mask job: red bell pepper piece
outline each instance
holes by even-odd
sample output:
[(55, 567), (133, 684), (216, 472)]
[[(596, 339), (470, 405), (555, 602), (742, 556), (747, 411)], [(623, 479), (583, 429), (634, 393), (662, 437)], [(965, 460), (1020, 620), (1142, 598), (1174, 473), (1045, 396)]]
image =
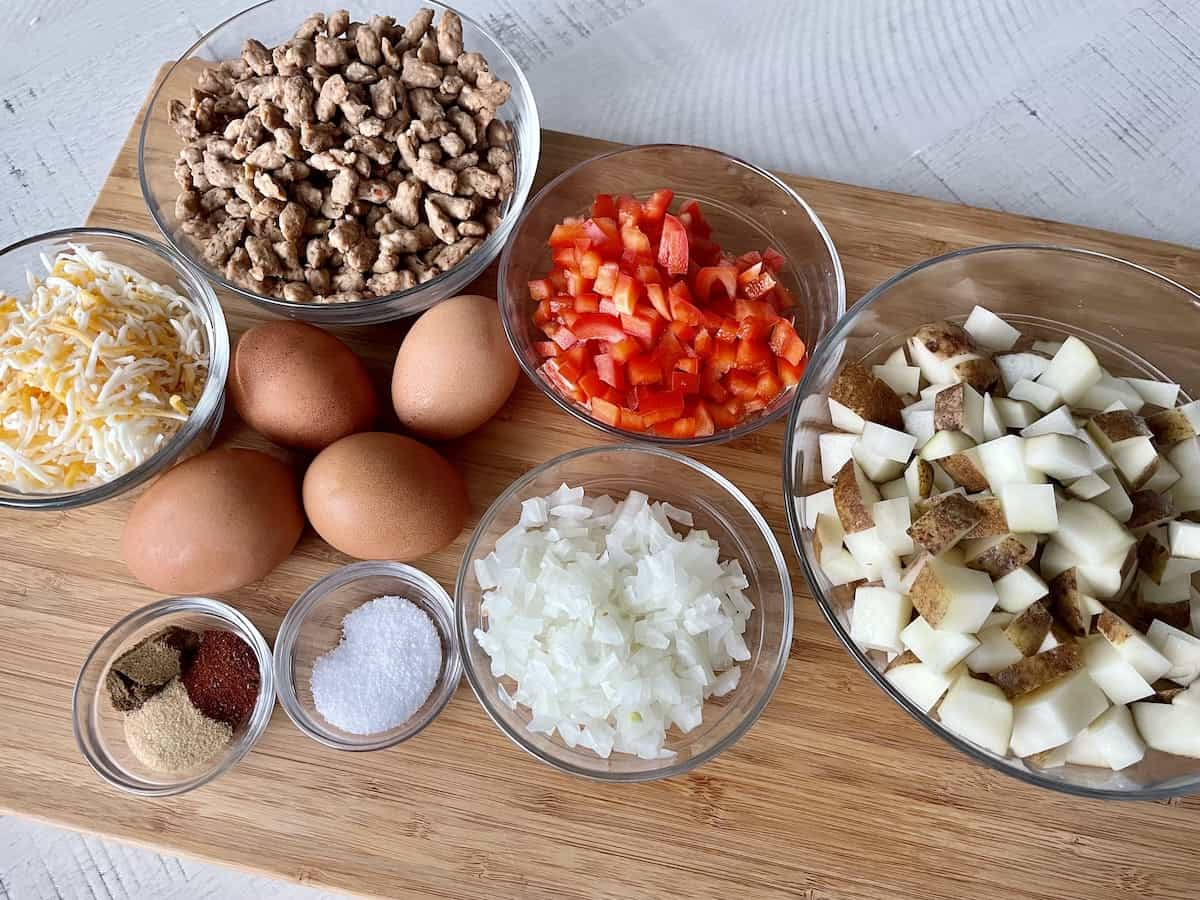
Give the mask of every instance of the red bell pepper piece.
[(665, 318), (670, 318), (671, 314), (667, 298), (662, 285), (652, 283), (645, 286), (647, 296), (656, 311)]
[(779, 377), (774, 372), (766, 371), (759, 375), (757, 382), (757, 393), (759, 397), (769, 403), (775, 399), (783, 390), (783, 385)]
[(689, 261), (688, 234), (680, 220), (674, 216), (667, 214), (663, 218), (662, 234), (658, 247), (657, 262), (671, 275), (687, 275)]
[(695, 357), (683, 357), (676, 360), (674, 368), (680, 371), (687, 372), (698, 375), (701, 367), (701, 362), (699, 358)]
[(724, 290), (725, 296), (729, 298), (736, 297), (738, 288), (737, 270), (730, 266), (706, 266), (698, 271), (694, 280), (695, 294), (703, 303), (712, 300), (714, 288), (719, 284)]
[(606, 217), (595, 217), (584, 222), (583, 227), (584, 234), (590, 240), (591, 248), (605, 258), (612, 258), (619, 254), (621, 247), (621, 242), (618, 223), (612, 218)]
[(621, 406), (599, 396), (592, 396), (589, 402), (589, 411), (594, 419), (614, 427), (619, 427), (621, 418)]
[(739, 370), (734, 370), (725, 377), (724, 384), (729, 391), (746, 402), (749, 398), (757, 396), (757, 375)]
[(736, 366), (736, 347), (734, 343), (723, 341), (717, 341), (712, 355), (708, 363), (719, 376), (723, 376)]
[(748, 340), (744, 339), (738, 341), (736, 355), (736, 365), (738, 369), (757, 374), (772, 367), (773, 356), (768, 345), (764, 341), (757, 339)]
[(542, 279), (528, 281), (528, 287), (531, 299), (538, 301), (547, 300), (553, 295), (553, 289), (548, 279)]
[(626, 336), (619, 342), (610, 344), (608, 348), (608, 354), (612, 356), (617, 363), (627, 363), (633, 356), (642, 352), (641, 344), (634, 338), (630, 336)]
[(600, 297), (596, 294), (588, 292), (578, 295), (575, 299), (574, 310), (578, 313), (595, 313), (599, 312)]
[(546, 360), (537, 371), (560, 393), (569, 398), (582, 402), (585, 398), (578, 385), (580, 373), (570, 362), (560, 357)]
[(592, 205), (591, 214), (593, 218), (602, 217), (615, 219), (617, 214), (617, 207), (611, 194), (596, 194)]
[(533, 347), (540, 357), (547, 358), (558, 356), (560, 351), (559, 345), (552, 341), (540, 341), (534, 342)]
[(642, 219), (644, 211), (642, 204), (633, 197), (626, 196), (622, 196), (617, 200), (618, 214), (618, 221), (623, 225), (637, 225)]
[(576, 239), (587, 237), (586, 231), (582, 222), (578, 223), (568, 223), (564, 222), (554, 226), (548, 241), (549, 245), (554, 248), (570, 247), (574, 252), (574, 243)]
[(715, 434), (715, 422), (705, 402), (701, 401), (696, 404), (694, 416), (696, 423), (695, 436), (700, 437), (709, 436)]
[(775, 355), (786, 361), (795, 367), (800, 365), (806, 354), (806, 346), (789, 321), (781, 319), (774, 324), (770, 337), (770, 348)]
[(700, 390), (700, 379), (698, 374), (682, 371), (677, 369), (671, 373), (669, 384), (671, 389), (679, 391), (685, 395), (689, 395), (698, 394)]
[(612, 296), (616, 289), (618, 279), (621, 274), (619, 267), (616, 262), (609, 261), (602, 264), (599, 269), (593, 284), (593, 289), (596, 293), (606, 296)]
[(762, 262), (762, 254), (757, 251), (751, 250), (735, 258), (734, 264), (738, 271), (742, 272)]
[(642, 285), (629, 275), (622, 272), (618, 275), (615, 288), (611, 294), (619, 312), (626, 313), (633, 313), (637, 306), (637, 302), (641, 295)]
[(632, 253), (635, 259), (639, 257), (649, 257), (651, 253), (651, 245), (650, 240), (642, 230), (633, 224), (621, 226), (621, 236), (623, 249)]
[(593, 360), (597, 374), (602, 381), (618, 390), (626, 390), (627, 384), (624, 364), (617, 362), (610, 353), (596, 354)]
[(803, 359), (799, 366), (793, 366), (785, 357), (779, 357), (776, 362), (780, 379), (785, 389), (789, 389), (797, 385), (802, 378), (805, 367), (805, 363)]
[(599, 252), (595, 250), (588, 250), (581, 253), (577, 251), (578, 266), (580, 274), (586, 278), (595, 279), (599, 273), (599, 270), (603, 260)]
[(627, 364), (627, 372), (628, 382), (632, 385), (644, 385), (661, 383), (663, 376), (663, 368), (658, 360), (648, 355), (639, 355), (631, 358)]
[(577, 297), (589, 291), (592, 285), (592, 280), (584, 277), (577, 269), (569, 269), (566, 271), (567, 285), (567, 292), (572, 296)]
[(650, 221), (661, 221), (668, 210), (673, 198), (673, 192), (667, 189), (660, 189), (654, 191), (651, 195), (643, 204), (643, 211), (646, 219)]
[(762, 252), (762, 259), (764, 267), (775, 273), (780, 272), (786, 263), (786, 258), (779, 252), (773, 248), (769, 247)]
[(696, 326), (687, 324), (681, 320), (670, 321), (669, 329), (683, 343), (691, 345), (694, 340), (698, 330)]
[(684, 395), (677, 391), (658, 391), (643, 384), (634, 388), (633, 394), (635, 410), (643, 417), (647, 426), (681, 416), (684, 409)]
[(593, 397), (601, 395), (604, 393), (606, 386), (599, 377), (595, 370), (589, 370), (580, 376), (578, 383), (579, 387), (587, 397)]
[(585, 313), (579, 315), (571, 329), (578, 340), (597, 340), (616, 343), (624, 339), (626, 335), (618, 318), (598, 313)]
[(686, 222), (690, 233), (695, 237), (705, 239), (710, 238), (712, 233), (711, 227), (705, 218), (697, 199), (685, 199), (680, 206), (680, 220)]

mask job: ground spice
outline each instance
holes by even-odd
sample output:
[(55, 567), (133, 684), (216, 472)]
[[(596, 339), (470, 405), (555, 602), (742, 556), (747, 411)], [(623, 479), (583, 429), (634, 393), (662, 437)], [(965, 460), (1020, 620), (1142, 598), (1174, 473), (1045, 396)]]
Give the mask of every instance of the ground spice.
[(113, 706), (120, 711), (129, 712), (139, 708), (174, 678), (178, 677), (188, 664), (199, 642), (199, 636), (190, 630), (176, 627), (167, 627), (147, 637), (119, 656), (112, 664), (106, 676), (106, 686)]
[(233, 730), (228, 724), (216, 721), (201, 714), (189, 699), (187, 691), (178, 679), (172, 679), (161, 691), (145, 701), (139, 709), (125, 715), (124, 724), (126, 744), (142, 764), (159, 773), (170, 773), (186, 771), (207, 763), (227, 746), (232, 738)]
[(260, 674), (257, 660), (252, 649), (237, 635), (227, 631), (211, 630), (203, 633), (199, 646), (190, 665), (183, 673), (182, 682), (191, 701), (202, 714), (236, 728), (246, 721), (254, 709), (260, 689)]

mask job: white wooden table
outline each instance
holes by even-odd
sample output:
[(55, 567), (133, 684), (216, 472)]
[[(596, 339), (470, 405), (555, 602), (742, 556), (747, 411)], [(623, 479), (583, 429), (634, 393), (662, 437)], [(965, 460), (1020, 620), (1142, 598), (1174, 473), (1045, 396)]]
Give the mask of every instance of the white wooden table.
[[(526, 68), (546, 127), (628, 142), (673, 141), (710, 145), (769, 167), (1089, 225), (1194, 245), (1199, 244), (1200, 94), (1200, 0), (740, 0), (462, 0), (458, 6), (491, 28)], [(249, 0), (0, 0), (0, 246), (41, 230), (81, 223), (157, 67)], [(316, 897), (320, 894), (14, 819), (0, 820), (0, 900), (91, 896), (101, 898)]]

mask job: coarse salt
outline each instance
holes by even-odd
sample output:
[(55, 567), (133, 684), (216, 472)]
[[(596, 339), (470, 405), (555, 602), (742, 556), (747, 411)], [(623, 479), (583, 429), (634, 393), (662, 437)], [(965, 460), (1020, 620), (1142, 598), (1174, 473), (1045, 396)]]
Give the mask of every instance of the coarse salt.
[(343, 636), (339, 645), (316, 660), (311, 675), (311, 689), (316, 709), (329, 724), (343, 731), (358, 735), (377, 734), (401, 725), (420, 709), (436, 686), (442, 665), (442, 648), (439, 633), (428, 615), (409, 600), (396, 596), (384, 596), (365, 603), (345, 616), (342, 625)]

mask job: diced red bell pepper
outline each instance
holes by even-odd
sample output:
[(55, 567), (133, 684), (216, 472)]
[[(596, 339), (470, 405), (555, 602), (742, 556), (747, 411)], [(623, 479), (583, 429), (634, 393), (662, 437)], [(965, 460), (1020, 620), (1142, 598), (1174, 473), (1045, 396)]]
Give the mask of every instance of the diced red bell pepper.
[(547, 358), (558, 356), (560, 351), (559, 345), (552, 341), (538, 341), (533, 344), (534, 349), (540, 357)]
[(627, 374), (629, 385), (644, 385), (661, 383), (663, 376), (663, 368), (658, 360), (648, 355), (639, 355), (631, 358), (627, 364)]
[(619, 427), (627, 431), (642, 432), (646, 430), (644, 418), (638, 413), (625, 407), (621, 407), (620, 414)]
[(745, 401), (743, 408), (745, 414), (750, 415), (754, 413), (759, 412), (766, 408), (768, 402), (757, 397), (755, 397)]
[(551, 284), (548, 279), (542, 278), (529, 281), (528, 286), (530, 297), (534, 300), (540, 301), (549, 299), (554, 292)]
[(677, 361), (687, 356), (687, 350), (672, 331), (668, 331), (663, 334), (654, 352), (662, 368), (666, 371), (670, 371), (675, 368)]
[(706, 399), (720, 403), (728, 399), (729, 393), (721, 381), (722, 376), (712, 366), (705, 366), (700, 373), (700, 392)]
[(705, 323), (705, 319), (701, 310), (691, 302), (690, 294), (685, 283), (680, 281), (672, 285), (668, 292), (668, 301), (672, 319), (683, 322), (686, 324), (698, 327)]
[(747, 317), (740, 320), (737, 334), (739, 339), (744, 341), (748, 340), (755, 341), (765, 340), (768, 334), (770, 326), (768, 322), (756, 317)]
[(772, 272), (764, 268), (764, 264), (760, 262), (740, 274), (738, 280), (741, 293), (744, 297), (754, 300), (773, 290), (777, 283)]
[(614, 218), (604, 217), (595, 217), (586, 221), (583, 226), (585, 236), (590, 240), (592, 249), (599, 253), (603, 258), (612, 258), (619, 254), (622, 245), (618, 225)]
[(621, 420), (621, 407), (617, 404), (598, 396), (593, 396), (589, 403), (589, 411), (596, 420), (614, 427), (619, 427)]
[(681, 342), (689, 345), (693, 342), (698, 331), (696, 326), (687, 324), (681, 320), (670, 321), (669, 327), (671, 331)]
[(738, 271), (742, 272), (762, 262), (762, 254), (757, 251), (751, 250), (739, 256), (734, 260), (734, 264)]
[(557, 313), (559, 319), (566, 327), (571, 328), (577, 319), (579, 315), (574, 308), (573, 300), (560, 307)]
[(593, 289), (596, 293), (606, 296), (612, 296), (616, 289), (618, 279), (621, 274), (619, 267), (616, 262), (609, 261), (602, 264), (599, 269), (593, 284)]
[(704, 216), (698, 201), (694, 199), (685, 199), (680, 206), (680, 217), (687, 225), (691, 235), (698, 238), (707, 239), (711, 237), (712, 231), (711, 227)]
[(698, 374), (682, 371), (677, 369), (671, 373), (669, 384), (671, 389), (678, 391), (686, 395), (698, 394), (700, 390), (700, 379)]
[(538, 369), (539, 373), (564, 396), (582, 402), (584, 396), (578, 385), (580, 373), (570, 362), (559, 357), (546, 360)]
[(618, 221), (623, 225), (635, 225), (641, 221), (644, 213), (644, 209), (641, 203), (632, 197), (622, 196), (617, 200), (618, 214)]
[(786, 258), (779, 252), (773, 248), (769, 247), (762, 252), (762, 259), (764, 267), (775, 273), (780, 272), (786, 263)]
[(651, 195), (643, 204), (643, 211), (646, 219), (650, 221), (657, 221), (662, 220), (670, 206), (674, 195), (672, 191), (667, 189), (660, 189), (654, 191)]
[(583, 294), (588, 293), (592, 285), (592, 279), (585, 278), (577, 269), (568, 269), (566, 273), (567, 279), (567, 292), (574, 297), (578, 297)]
[(724, 380), (725, 387), (732, 393), (745, 401), (752, 397), (757, 397), (757, 375), (739, 370), (734, 370), (727, 375)]
[(749, 340), (743, 339), (738, 341), (736, 355), (736, 365), (738, 369), (757, 374), (758, 373), (772, 368), (773, 356), (766, 342), (758, 339)]
[(600, 378), (595, 370), (589, 370), (580, 376), (578, 383), (580, 390), (582, 390), (587, 397), (594, 397), (603, 395), (606, 386)]
[(680, 220), (674, 216), (667, 214), (663, 218), (662, 234), (658, 247), (657, 261), (670, 275), (685, 275), (688, 271), (689, 253), (687, 232)]
[(662, 284), (663, 278), (658, 268), (652, 263), (639, 263), (634, 272), (635, 277), (646, 285), (655, 284)]
[(641, 295), (642, 285), (629, 275), (623, 272), (618, 275), (616, 285), (612, 295), (619, 312), (626, 313), (633, 313), (637, 307), (637, 302)]
[(803, 341), (796, 332), (791, 322), (781, 319), (774, 324), (770, 337), (770, 348), (774, 354), (794, 366), (800, 366), (806, 354), (806, 347)]
[(577, 342), (574, 346), (560, 354), (561, 359), (572, 366), (581, 374), (590, 367), (590, 362), (591, 354), (584, 342)]
[(701, 366), (701, 362), (699, 358), (695, 357), (681, 357), (675, 361), (675, 368), (680, 371), (688, 372), (694, 374), (699, 374)]
[(778, 315), (772, 306), (764, 300), (740, 298), (735, 299), (735, 317), (740, 321), (750, 318), (756, 318), (768, 323), (773, 322), (777, 319)]
[(554, 250), (552, 256), (553, 261), (556, 267), (564, 269), (577, 267), (577, 252), (574, 246), (573, 246), (560, 247)]
[(696, 422), (695, 437), (703, 437), (715, 434), (715, 422), (705, 402), (702, 400), (697, 403), (694, 416)]
[(693, 234), (689, 236), (689, 247), (690, 263), (695, 266), (700, 267), (714, 266), (718, 264), (720, 259), (720, 246), (709, 239), (698, 237)]
[(547, 274), (547, 279), (551, 285), (552, 289), (552, 293), (557, 294), (565, 293), (566, 285), (565, 273), (561, 269), (556, 269)]
[(608, 345), (608, 353), (618, 363), (627, 363), (633, 356), (642, 352), (642, 347), (638, 340), (630, 336), (627, 336), (619, 342)]
[(783, 385), (779, 377), (774, 372), (766, 371), (759, 375), (757, 382), (757, 393), (759, 397), (769, 403), (775, 399), (783, 390)]
[(618, 318), (598, 313), (586, 313), (579, 315), (571, 329), (579, 340), (596, 340), (616, 343), (624, 339), (626, 335)]
[(776, 362), (780, 379), (785, 388), (791, 388), (797, 385), (802, 378), (805, 367), (804, 361), (798, 366), (793, 366), (785, 357), (779, 357)]
[(612, 195), (608, 194), (597, 194), (594, 198), (591, 210), (591, 214), (593, 218), (602, 217), (615, 219), (617, 214), (617, 207)]
[(711, 355), (713, 347), (714, 339), (711, 333), (704, 327), (698, 329), (693, 340), (693, 349), (700, 358), (707, 358)]
[(645, 287), (648, 298), (656, 311), (665, 318), (671, 318), (668, 301), (662, 285), (660, 284), (647, 284)]
[(621, 230), (621, 236), (623, 249), (634, 254), (634, 258), (641, 257), (649, 257), (651, 253), (651, 244), (649, 239), (643, 231), (635, 225), (622, 225)]
[(588, 250), (581, 253), (577, 253), (578, 266), (580, 274), (586, 278), (595, 279), (599, 273), (599, 270), (603, 260), (599, 252), (595, 250)]
[(547, 323), (543, 330), (552, 341), (563, 350), (567, 350), (574, 346), (578, 343), (578, 339), (568, 326), (562, 325), (556, 325), (551, 331), (550, 326), (551, 323)]
[(619, 315), (617, 308), (611, 297), (604, 296), (600, 296), (598, 311), (604, 314), (611, 315)]
[(543, 300), (537, 303), (533, 316), (534, 323), (540, 327), (550, 323), (554, 318), (554, 314), (550, 307), (550, 300)]
[(595, 355), (593, 361), (598, 375), (602, 381), (616, 389), (622, 391), (627, 389), (627, 382), (624, 364), (617, 362), (609, 352)]
[(695, 418), (683, 416), (671, 422), (664, 422), (655, 426), (655, 432), (664, 436), (680, 439), (692, 438), (696, 435), (697, 425)]
[(677, 391), (659, 391), (644, 385), (638, 385), (633, 392), (635, 410), (644, 418), (646, 426), (678, 417), (684, 412), (684, 395)]
[(718, 340), (712, 355), (709, 360), (709, 365), (722, 377), (736, 365), (736, 347), (734, 343)]
[(736, 297), (738, 289), (737, 270), (730, 266), (706, 266), (698, 271), (694, 279), (695, 295), (703, 302), (711, 301), (714, 289), (718, 284), (724, 289), (725, 295), (729, 298)]
[(575, 299), (574, 309), (578, 313), (595, 313), (599, 312), (600, 297), (596, 294), (588, 292), (578, 295)]
[(583, 223), (562, 223), (554, 226), (548, 241), (549, 245), (554, 248), (570, 247), (574, 252), (574, 243), (576, 239), (587, 237)]
[(730, 397), (725, 400), (708, 404), (708, 409), (716, 426), (722, 428), (730, 428), (736, 426), (742, 420), (744, 413), (742, 401), (736, 397)]

